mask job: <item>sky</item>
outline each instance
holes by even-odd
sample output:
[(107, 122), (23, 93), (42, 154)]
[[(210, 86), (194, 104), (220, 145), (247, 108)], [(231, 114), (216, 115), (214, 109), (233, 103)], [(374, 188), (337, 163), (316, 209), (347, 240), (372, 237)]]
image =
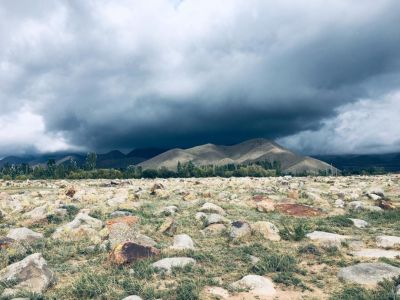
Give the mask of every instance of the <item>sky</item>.
[(0, 5), (0, 156), (59, 151), (107, 151), (113, 149), (127, 150), (144, 147), (188, 147), (204, 143), (231, 144), (252, 138), (273, 139), (292, 150), (308, 154), (383, 153), (400, 151), (400, 1), (396, 0), (189, 0), (40, 0), (1, 0)]

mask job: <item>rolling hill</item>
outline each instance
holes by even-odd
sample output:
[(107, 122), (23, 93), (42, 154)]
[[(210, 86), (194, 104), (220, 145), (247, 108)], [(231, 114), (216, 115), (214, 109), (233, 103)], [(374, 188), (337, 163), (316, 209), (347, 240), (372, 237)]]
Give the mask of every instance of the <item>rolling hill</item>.
[(306, 172), (309, 173), (317, 173), (321, 171), (331, 170), (336, 171), (336, 169), (324, 162), (310, 157), (298, 155), (272, 141), (264, 139), (254, 139), (230, 146), (226, 146), (210, 144), (202, 145), (187, 149), (174, 148), (139, 164), (144, 169), (158, 169), (164, 167), (175, 172), (178, 162), (185, 163), (191, 161), (197, 166), (205, 165), (248, 164), (264, 161), (275, 162), (279, 162), (284, 173), (288, 173), (297, 174)]

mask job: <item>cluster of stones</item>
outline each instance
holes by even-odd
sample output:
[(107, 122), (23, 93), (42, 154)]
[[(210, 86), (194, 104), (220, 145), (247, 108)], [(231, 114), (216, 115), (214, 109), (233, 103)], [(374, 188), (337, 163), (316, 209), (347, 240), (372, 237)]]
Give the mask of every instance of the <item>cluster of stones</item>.
[[(45, 191), (33, 192), (27, 197), (23, 195), (10, 195), (4, 192), (0, 192), (0, 220), (20, 215), (18, 225), (9, 229), (7, 235), (0, 238), (0, 249), (6, 249), (14, 245), (27, 244), (44, 239), (44, 235), (28, 228), (34, 225), (46, 224), (51, 217), (65, 218), (69, 213), (66, 205), (78, 207), (89, 207), (103, 201), (112, 212), (106, 222), (92, 216), (90, 207), (81, 209), (70, 222), (60, 225), (51, 235), (50, 239), (61, 240), (88, 240), (105, 251), (110, 247), (109, 260), (116, 265), (132, 264), (139, 260), (153, 257), (156, 261), (152, 265), (157, 271), (169, 274), (173, 269), (198, 264), (194, 258), (180, 255), (187, 250), (196, 250), (197, 243), (180, 228), (176, 218), (186, 205), (169, 205), (154, 213), (163, 217), (164, 221), (157, 230), (172, 240), (171, 244), (163, 248), (150, 236), (143, 234), (140, 229), (140, 218), (131, 212), (138, 209), (150, 196), (159, 199), (169, 199), (171, 191), (166, 188), (167, 183), (158, 183), (132, 191), (131, 181), (115, 181), (108, 183), (104, 181), (105, 192), (99, 195), (96, 189), (84, 186), (70, 186), (68, 182), (61, 182), (58, 187), (63, 193), (61, 199), (49, 202)], [(204, 191), (200, 194), (193, 191), (175, 191), (181, 198), (182, 203), (193, 202), (197, 209), (193, 219), (200, 224), (203, 237), (226, 236), (232, 241), (245, 241), (253, 236), (272, 242), (278, 242), (281, 238), (278, 226), (268, 221), (249, 222), (245, 220), (230, 218), (229, 207), (222, 204), (227, 202), (250, 207), (260, 213), (277, 212), (295, 217), (311, 217), (328, 215), (330, 213), (341, 214), (348, 211), (380, 211), (394, 209), (397, 205), (388, 198), (382, 187), (370, 187), (370, 182), (361, 182), (356, 190), (351, 189), (351, 184), (339, 178), (330, 186), (329, 191), (319, 191), (313, 186), (307, 190), (305, 180), (293, 180), (289, 176), (275, 179), (264, 179), (272, 184), (260, 189), (263, 185), (257, 184), (258, 189), (252, 189), (253, 193), (244, 199), (236, 194), (227, 194), (221, 191), (214, 200)], [(0, 271), (0, 282), (12, 281), (17, 283), (6, 289), (0, 297), (13, 297), (20, 289), (41, 294), (58, 281), (41, 253), (34, 253)], [(375, 246), (367, 248), (358, 237), (314, 230), (306, 235), (309, 240), (326, 249), (333, 247), (341, 248), (344, 243), (350, 244), (350, 254), (361, 259), (377, 259), (382, 257), (396, 259), (400, 256), (400, 237), (391, 235), (377, 234), (375, 238)], [(268, 299), (277, 295), (277, 289), (269, 277), (249, 274), (239, 280), (229, 284), (232, 290), (247, 290), (233, 295), (227, 290), (217, 286), (209, 286), (205, 288), (204, 293), (220, 299)], [(343, 281), (369, 286), (375, 286), (380, 281), (400, 275), (400, 269), (389, 264), (374, 262), (364, 262), (341, 268), (336, 276)], [(369, 228), (370, 224), (363, 219), (349, 219), (357, 229), (364, 230)], [(246, 178), (241, 180), (241, 184), (247, 188), (256, 181)], [(310, 199), (313, 205), (299, 204), (297, 201), (300, 197)], [(200, 196), (208, 198), (208, 202), (195, 200)], [(138, 295), (132, 295), (124, 299), (140, 299)], [(327, 183), (330, 178), (318, 178), (323, 183)], [(210, 180), (211, 189), (217, 186)], [(32, 202), (41, 204), (32, 208)], [(161, 253), (168, 257), (160, 259)], [(238, 186), (238, 195), (243, 187)], [(49, 183), (42, 182), (44, 187)]]

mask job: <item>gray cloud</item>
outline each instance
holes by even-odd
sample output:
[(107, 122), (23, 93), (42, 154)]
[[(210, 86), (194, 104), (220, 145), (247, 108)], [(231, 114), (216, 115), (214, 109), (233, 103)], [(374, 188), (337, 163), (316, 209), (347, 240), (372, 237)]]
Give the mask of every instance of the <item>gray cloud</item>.
[[(303, 142), (306, 132), (318, 132), (326, 127), (326, 122), (340, 127), (341, 115), (362, 99), (369, 99), (370, 103), (379, 103), (398, 88), (400, 79), (400, 19), (400, 4), (397, 0), (335, 1), (264, 1), (258, 0), (210, 1), (173, 1), (165, 0), (141, 1), (43, 1), (38, 5), (28, 1), (8, 1), (0, 3), (0, 122), (15, 115), (15, 126), (0, 128), (0, 138), (7, 135), (13, 127), (13, 135), (18, 136), (30, 124), (37, 129), (22, 141), (10, 138), (0, 140), (0, 153), (29, 151), (33, 147), (40, 151), (58, 150), (69, 148), (95, 149), (101, 151), (114, 148), (126, 149), (144, 146), (188, 146), (204, 142), (233, 143), (247, 138), (260, 137), (279, 139), (300, 151), (327, 152), (317, 135), (307, 135), (308, 143)], [(330, 146), (333, 152), (348, 151), (364, 152), (369, 143), (358, 143), (351, 149), (336, 143)], [(392, 139), (381, 139), (382, 149), (400, 150), (400, 146)], [(35, 126), (20, 117), (27, 111), (37, 121)], [(39, 143), (43, 139), (53, 141), (55, 146)], [(331, 136), (336, 133), (334, 129), (323, 131)]]

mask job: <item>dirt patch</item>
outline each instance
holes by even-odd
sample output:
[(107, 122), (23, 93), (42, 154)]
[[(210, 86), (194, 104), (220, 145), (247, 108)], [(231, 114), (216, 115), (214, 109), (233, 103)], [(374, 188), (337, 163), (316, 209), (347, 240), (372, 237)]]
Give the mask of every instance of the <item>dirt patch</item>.
[(310, 206), (298, 204), (277, 204), (279, 205), (275, 205), (275, 209), (278, 211), (287, 215), (303, 217), (309, 217), (318, 216), (324, 214), (324, 213), (321, 209), (312, 207)]

